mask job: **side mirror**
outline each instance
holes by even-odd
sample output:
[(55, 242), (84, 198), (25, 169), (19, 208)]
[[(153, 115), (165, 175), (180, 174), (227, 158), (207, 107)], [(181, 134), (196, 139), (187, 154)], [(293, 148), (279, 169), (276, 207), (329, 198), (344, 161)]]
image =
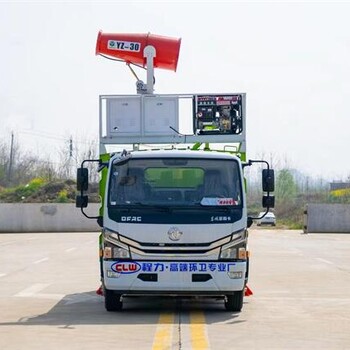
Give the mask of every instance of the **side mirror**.
[(88, 196), (86, 195), (80, 196), (82, 195), (77, 195), (76, 198), (76, 207), (79, 208), (86, 208), (88, 205)]
[(77, 171), (77, 190), (80, 191), (87, 191), (88, 189), (88, 176), (89, 176), (87, 168), (78, 168)]
[(265, 208), (274, 208), (275, 204), (275, 197), (273, 196), (268, 196), (264, 195), (262, 201), (262, 206)]
[(275, 185), (274, 176), (274, 170), (272, 169), (263, 169), (262, 174), (262, 183), (263, 191), (266, 192), (273, 192), (274, 190)]
[(253, 218), (252, 217), (248, 217), (247, 220), (247, 226), (248, 228), (252, 226), (253, 222)]

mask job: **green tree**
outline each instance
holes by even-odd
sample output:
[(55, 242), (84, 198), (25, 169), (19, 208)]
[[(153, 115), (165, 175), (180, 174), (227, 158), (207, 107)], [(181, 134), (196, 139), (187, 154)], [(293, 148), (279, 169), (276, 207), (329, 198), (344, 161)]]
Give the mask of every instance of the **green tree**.
[(276, 181), (276, 191), (275, 193), (276, 197), (276, 201), (280, 203), (283, 202), (290, 201), (294, 201), (296, 197), (297, 193), (297, 186), (292, 174), (291, 173), (288, 169), (283, 169), (278, 172), (278, 175)]

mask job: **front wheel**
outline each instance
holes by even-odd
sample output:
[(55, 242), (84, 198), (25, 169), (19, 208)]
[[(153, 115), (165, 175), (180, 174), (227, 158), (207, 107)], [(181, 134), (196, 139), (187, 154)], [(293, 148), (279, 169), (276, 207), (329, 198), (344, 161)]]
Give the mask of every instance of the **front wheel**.
[(244, 290), (240, 291), (236, 291), (233, 295), (228, 295), (226, 296), (225, 305), (226, 310), (229, 311), (240, 312), (243, 306), (243, 304)]
[(105, 288), (104, 291), (105, 302), (105, 306), (106, 310), (110, 312), (117, 311), (121, 311), (122, 307), (121, 295), (119, 294), (117, 294), (113, 291)]

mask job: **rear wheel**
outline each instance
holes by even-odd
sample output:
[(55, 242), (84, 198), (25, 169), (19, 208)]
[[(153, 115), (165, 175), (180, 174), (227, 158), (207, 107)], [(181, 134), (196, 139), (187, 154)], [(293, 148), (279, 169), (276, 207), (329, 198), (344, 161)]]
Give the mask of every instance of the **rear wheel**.
[(243, 304), (244, 290), (240, 291), (236, 291), (233, 295), (227, 295), (226, 298), (225, 303), (225, 307), (227, 311), (231, 311), (240, 312), (243, 306)]
[(122, 307), (121, 294), (118, 294), (113, 291), (106, 289), (104, 289), (105, 305), (106, 310), (110, 312), (117, 311), (121, 311), (122, 309)]

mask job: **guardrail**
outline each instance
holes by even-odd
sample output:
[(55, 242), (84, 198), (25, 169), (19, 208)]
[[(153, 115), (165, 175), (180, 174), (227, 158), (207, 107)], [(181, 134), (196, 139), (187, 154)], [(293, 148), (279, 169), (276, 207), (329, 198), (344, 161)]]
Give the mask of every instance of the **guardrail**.
[[(0, 233), (27, 232), (75, 232), (98, 231), (100, 229), (95, 220), (90, 220), (83, 216), (80, 210), (75, 207), (75, 204), (69, 203), (0, 203)], [(96, 203), (90, 203), (88, 210), (91, 215), (97, 215), (99, 210), (100, 204)]]

